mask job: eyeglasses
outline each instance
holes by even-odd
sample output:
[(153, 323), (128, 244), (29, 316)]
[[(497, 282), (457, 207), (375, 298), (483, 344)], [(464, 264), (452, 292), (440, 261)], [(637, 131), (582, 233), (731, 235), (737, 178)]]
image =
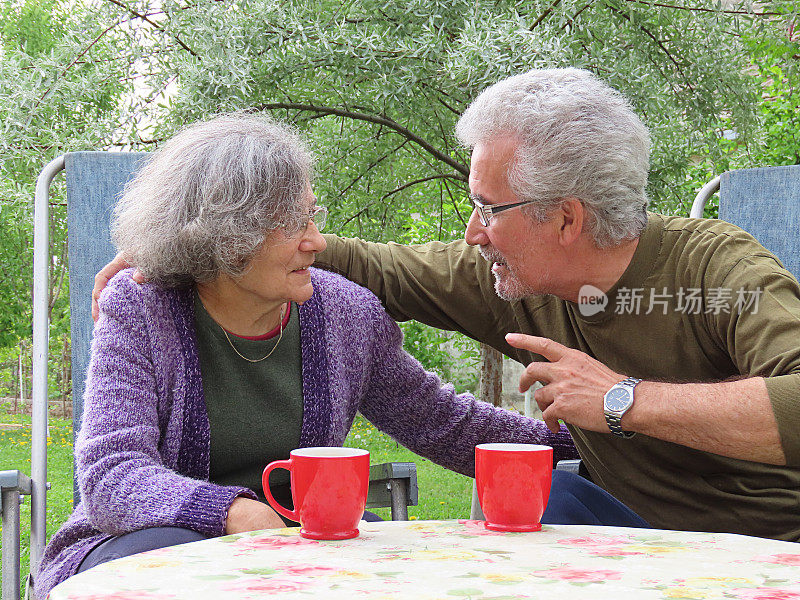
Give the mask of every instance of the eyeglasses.
[(319, 205), (315, 205), (311, 210), (308, 216), (308, 221), (313, 222), (319, 231), (323, 230), (327, 221), (328, 211), (327, 207)]
[(469, 197), (478, 213), (479, 219), (484, 228), (489, 226), (494, 215), (503, 211), (534, 202), (534, 200), (527, 200), (503, 204), (488, 205), (481, 202), (473, 195)]

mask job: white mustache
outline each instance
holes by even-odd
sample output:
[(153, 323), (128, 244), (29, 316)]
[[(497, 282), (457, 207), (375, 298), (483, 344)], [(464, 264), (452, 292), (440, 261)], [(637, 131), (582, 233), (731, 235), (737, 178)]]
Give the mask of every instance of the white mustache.
[(493, 248), (486, 246), (482, 246), (478, 249), (481, 255), (487, 262), (493, 263), (495, 262), (506, 263), (504, 256), (500, 252)]

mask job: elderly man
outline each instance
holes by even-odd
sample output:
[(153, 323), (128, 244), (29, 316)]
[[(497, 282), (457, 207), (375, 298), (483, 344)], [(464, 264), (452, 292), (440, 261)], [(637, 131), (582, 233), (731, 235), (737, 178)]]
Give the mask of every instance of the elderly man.
[[(560, 419), (567, 424), (592, 480), (655, 527), (741, 533), (786, 540), (800, 540), (800, 286), (778, 260), (745, 232), (721, 221), (689, 219), (646, 213), (649, 133), (622, 96), (588, 72), (575, 69), (536, 70), (501, 81), (485, 90), (464, 113), (457, 126), (458, 138), (473, 151), (469, 183), (474, 207), (463, 242), (403, 246), (327, 236), (328, 248), (316, 262), (373, 290), (396, 320), (415, 319), (439, 328), (460, 331), (527, 365), (519, 386), (524, 391), (536, 380), (546, 384), (534, 394), (548, 425), (555, 430)], [(99, 274), (95, 294), (120, 264), (118, 260)]]
[(474, 207), (463, 242), (402, 246), (328, 237), (328, 249), (317, 263), (336, 270), (376, 292), (395, 319), (415, 319), (443, 329), (458, 330), (528, 365), (519, 385), (523, 391), (536, 381), (546, 384), (534, 394), (551, 429), (566, 421), (592, 479), (656, 527), (741, 533), (786, 540), (800, 540), (800, 287), (775, 257), (742, 230), (720, 221), (687, 219), (646, 213), (649, 133), (622, 96), (588, 72), (574, 69), (536, 70), (501, 81), (485, 90), (464, 113), (457, 126), (458, 139), (473, 150), (469, 183)]

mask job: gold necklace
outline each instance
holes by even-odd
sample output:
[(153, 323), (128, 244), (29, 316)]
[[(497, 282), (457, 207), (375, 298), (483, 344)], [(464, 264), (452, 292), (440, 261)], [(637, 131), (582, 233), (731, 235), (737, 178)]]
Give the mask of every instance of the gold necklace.
[(221, 328), (230, 346), (239, 357), (251, 363), (257, 363), (269, 358), (278, 346), (282, 338), (284, 318), (285, 316), (286, 304), (281, 306), (280, 327), (280, 333), (277, 341), (271, 350), (264, 357), (257, 359), (250, 359), (241, 354), (237, 348), (233, 344), (227, 331), (220, 325)]

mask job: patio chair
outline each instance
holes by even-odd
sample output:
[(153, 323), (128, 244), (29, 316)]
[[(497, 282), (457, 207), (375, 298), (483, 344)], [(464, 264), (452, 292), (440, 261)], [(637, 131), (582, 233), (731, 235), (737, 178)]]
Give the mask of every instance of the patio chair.
[(719, 219), (735, 224), (754, 236), (763, 246), (775, 254), (795, 277), (800, 277), (800, 253), (797, 242), (800, 231), (800, 165), (754, 168), (726, 172), (710, 181), (698, 192), (691, 209), (690, 216), (700, 218), (709, 199), (715, 192), (719, 191)]
[[(64, 169), (66, 176), (71, 325), (73, 424), (75, 435), (80, 429), (86, 373), (89, 361), (93, 325), (90, 300), (95, 275), (115, 254), (109, 231), (111, 213), (121, 190), (147, 157), (149, 153), (115, 152), (74, 152), (55, 158), (42, 170), (37, 181), (34, 212), (33, 369), (32, 396), (32, 456), (30, 477), (16, 470), (1, 471), (3, 536), (2, 553), (2, 600), (18, 599), (20, 588), (19, 504), (22, 495), (31, 495), (30, 566), (33, 573), (41, 558), (46, 543), (47, 449), (46, 441), (48, 413), (47, 362), (49, 327), (48, 319), (49, 213), (49, 187), (55, 176)], [(416, 465), (412, 463), (388, 463), (371, 467), (367, 508), (391, 507), (392, 520), (408, 520), (407, 507), (418, 503)], [(73, 491), (75, 505), (79, 501), (77, 483)]]

